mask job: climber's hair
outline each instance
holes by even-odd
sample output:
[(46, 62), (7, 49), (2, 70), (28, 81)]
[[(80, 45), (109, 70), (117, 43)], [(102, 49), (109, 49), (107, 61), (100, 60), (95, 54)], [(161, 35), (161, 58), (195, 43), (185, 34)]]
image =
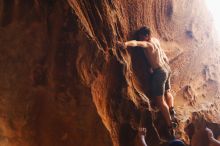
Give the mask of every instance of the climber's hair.
[(147, 36), (151, 36), (151, 32), (150, 28), (146, 27), (148, 26), (144, 26), (140, 28), (138, 32), (139, 35)]
[(141, 41), (140, 36), (151, 36), (151, 31), (149, 27), (145, 26), (142, 27), (138, 29), (133, 33), (132, 37), (134, 40)]

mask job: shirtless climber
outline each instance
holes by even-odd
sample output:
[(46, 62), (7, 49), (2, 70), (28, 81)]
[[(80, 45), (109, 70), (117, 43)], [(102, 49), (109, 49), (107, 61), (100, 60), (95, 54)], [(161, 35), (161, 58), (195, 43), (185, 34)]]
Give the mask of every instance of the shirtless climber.
[(165, 119), (167, 125), (169, 129), (170, 134), (173, 135), (173, 128), (175, 128), (176, 124), (174, 121), (175, 116), (174, 105), (173, 97), (171, 93), (170, 92), (170, 78), (171, 70), (169, 66), (169, 61), (164, 51), (161, 47), (159, 42), (158, 39), (151, 37), (151, 30), (147, 27), (143, 27), (139, 29), (138, 34), (138, 40), (139, 41), (135, 40), (128, 41), (124, 43), (118, 42), (118, 45), (124, 47), (122, 48), (133, 47), (141, 47), (144, 49), (144, 53), (149, 62), (151, 66), (152, 72), (152, 95), (156, 100), (156, 102), (162, 113)]

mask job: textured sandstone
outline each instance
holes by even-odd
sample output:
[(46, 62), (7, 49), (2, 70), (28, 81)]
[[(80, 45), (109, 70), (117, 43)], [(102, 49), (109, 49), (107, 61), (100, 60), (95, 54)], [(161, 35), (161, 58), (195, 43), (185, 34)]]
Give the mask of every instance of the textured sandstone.
[(75, 0), (62, 1), (54, 0), (41, 1), (37, 0), (0, 0), (0, 114), (0, 145), (5, 146), (124, 146), (132, 146), (138, 143), (136, 137), (141, 115), (145, 115), (145, 124), (148, 130), (146, 140), (149, 146), (158, 146), (167, 135), (163, 119), (160, 113), (152, 107), (149, 91), (149, 82), (148, 65), (140, 49), (121, 50), (115, 46), (117, 40), (124, 41), (134, 38), (133, 31), (146, 24), (152, 28), (154, 36), (158, 37), (170, 60), (173, 72), (172, 81), (173, 92), (176, 100), (175, 104), (180, 122), (177, 132), (178, 136), (187, 142), (191, 139), (192, 146), (200, 146), (209, 145), (204, 130), (204, 124), (212, 129), (217, 138), (220, 134), (219, 104), (220, 96), (219, 88), (220, 76), (220, 52), (215, 32), (212, 27), (212, 21), (202, 0), (184, 0), (180, 1), (170, 0)]

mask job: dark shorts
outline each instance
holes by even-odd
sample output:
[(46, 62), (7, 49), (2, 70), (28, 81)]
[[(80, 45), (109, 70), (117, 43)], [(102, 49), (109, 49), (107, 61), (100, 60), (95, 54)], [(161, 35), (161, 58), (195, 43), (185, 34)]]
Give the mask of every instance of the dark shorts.
[(152, 96), (155, 97), (164, 95), (165, 91), (169, 89), (170, 89), (171, 85), (170, 87), (170, 71), (167, 70), (162, 68), (157, 68), (159, 69), (155, 69), (153, 74), (152, 75), (152, 81), (151, 79), (152, 83), (151, 85), (152, 89), (151, 89), (152, 91)]

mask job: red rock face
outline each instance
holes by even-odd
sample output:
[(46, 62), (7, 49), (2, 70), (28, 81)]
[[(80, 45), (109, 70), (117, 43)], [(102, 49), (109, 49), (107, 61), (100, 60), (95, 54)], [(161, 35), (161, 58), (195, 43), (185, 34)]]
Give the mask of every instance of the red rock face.
[[(152, 109), (152, 99), (149, 93), (150, 86), (149, 82), (150, 78), (148, 71), (149, 66), (141, 49), (133, 48), (122, 50), (116, 47), (116, 40), (123, 41), (132, 39), (134, 31), (146, 24), (153, 30), (153, 35), (159, 39), (162, 46), (170, 59), (171, 67), (173, 71), (172, 82), (172, 92), (175, 96), (175, 105), (180, 123), (177, 134), (189, 144), (192, 138), (192, 146), (203, 146), (208, 144), (204, 130), (204, 124), (212, 129), (216, 137), (220, 134), (219, 125), (219, 76), (219, 50), (216, 35), (212, 28), (211, 18), (204, 5), (200, 0), (179, 2), (170, 0), (137, 0), (117, 1), (111, 0), (87, 1), (69, 0), (65, 2), (48, 0), (44, 1), (35, 0), (31, 1), (0, 0), (0, 106), (0, 145), (11, 146), (108, 146), (131, 146), (138, 145), (137, 138), (137, 131), (142, 115), (146, 119), (144, 124), (148, 130), (146, 137), (147, 144), (151, 146), (160, 145), (162, 139), (166, 139), (167, 132), (165, 128), (164, 120), (159, 112)], [(201, 136), (204, 141), (197, 142)]]
[[(92, 99), (90, 88), (81, 78), (83, 72), (87, 72), (87, 70), (81, 70), (82, 58), (86, 50), (80, 49), (81, 43), (87, 39), (80, 35), (78, 26), (76, 24), (76, 18), (71, 12), (70, 6), (66, 2), (52, 1), (43, 2), (37, 1), (1, 1), (1, 22), (0, 43), (1, 57), (0, 61), (1, 67), (0, 76), (1, 80), (0, 87), (0, 109), (1, 113), (0, 118), (0, 125), (1, 133), (0, 145), (15, 146), (44, 146), (93, 145), (94, 143), (111, 145), (109, 134), (103, 125)], [(92, 59), (94, 55), (90, 54), (91, 55), (88, 59)]]

